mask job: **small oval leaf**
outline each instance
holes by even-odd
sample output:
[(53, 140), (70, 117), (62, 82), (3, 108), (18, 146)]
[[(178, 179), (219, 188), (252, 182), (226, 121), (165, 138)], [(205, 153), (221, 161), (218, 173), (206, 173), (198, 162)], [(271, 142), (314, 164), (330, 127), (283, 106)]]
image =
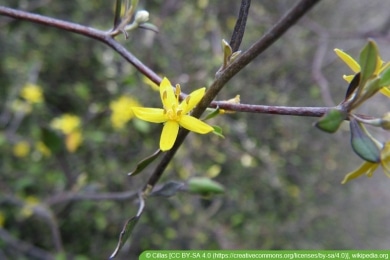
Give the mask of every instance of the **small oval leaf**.
[(379, 84), (381, 87), (388, 86), (390, 85), (390, 68), (389, 66), (386, 70), (381, 73), (380, 78), (380, 82)]
[(369, 162), (376, 163), (380, 162), (380, 151), (375, 143), (368, 135), (365, 130), (363, 125), (355, 119), (351, 118), (350, 122), (351, 140), (351, 144), (354, 151), (358, 155), (363, 159)]
[(321, 130), (329, 133), (333, 133), (337, 131), (342, 122), (347, 118), (347, 114), (345, 111), (337, 109), (331, 109), (322, 117), (315, 123), (315, 126)]
[(150, 196), (157, 196), (170, 197), (174, 195), (184, 187), (184, 183), (180, 182), (172, 181), (166, 182), (168, 183), (163, 184), (161, 188), (151, 193)]
[(208, 178), (202, 177), (193, 177), (195, 178), (191, 178), (188, 182), (188, 189), (190, 192), (202, 195), (208, 195), (219, 194), (224, 193), (224, 187), (219, 183)]
[(363, 83), (367, 80), (372, 76), (376, 69), (378, 57), (378, 51), (376, 43), (374, 41), (370, 40), (361, 51), (360, 54), (359, 58), (359, 62), (361, 69), (361, 82), (364, 82)]
[(222, 138), (225, 138), (223, 134), (222, 133), (222, 128), (218, 126), (212, 126), (214, 129), (213, 134), (214, 134)]
[(144, 159), (139, 162), (136, 167), (132, 172), (128, 173), (129, 176), (134, 176), (138, 174), (143, 170), (158, 157), (161, 152), (161, 151), (159, 148), (156, 152)]

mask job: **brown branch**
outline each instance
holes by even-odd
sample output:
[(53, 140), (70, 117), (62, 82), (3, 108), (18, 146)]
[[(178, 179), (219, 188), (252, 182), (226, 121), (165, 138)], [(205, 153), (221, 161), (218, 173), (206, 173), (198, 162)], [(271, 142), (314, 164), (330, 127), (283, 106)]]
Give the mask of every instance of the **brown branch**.
[(212, 107), (216, 108), (217, 107), (221, 109), (238, 112), (257, 113), (266, 114), (289, 115), (297, 116), (316, 117), (320, 117), (325, 114), (328, 110), (333, 107), (299, 107), (277, 106), (258, 105), (246, 104), (236, 104), (220, 101), (218, 102), (213, 102)]
[(242, 41), (245, 31), (246, 24), (248, 16), (251, 0), (242, 0), (241, 3), (238, 19), (237, 19), (229, 45), (231, 46), (233, 52), (234, 52), (238, 51)]
[(111, 36), (109, 31), (106, 32), (89, 27), (74, 23), (61, 20), (40, 15), (18, 10), (2, 6), (0, 6), (0, 15), (2, 15), (21, 20), (25, 20), (36, 23), (75, 33), (91, 38), (98, 40), (106, 44), (113, 49), (124, 58), (131, 64), (140, 72), (157, 84), (160, 84), (161, 78), (153, 71), (139, 60), (132, 54), (127, 50)]

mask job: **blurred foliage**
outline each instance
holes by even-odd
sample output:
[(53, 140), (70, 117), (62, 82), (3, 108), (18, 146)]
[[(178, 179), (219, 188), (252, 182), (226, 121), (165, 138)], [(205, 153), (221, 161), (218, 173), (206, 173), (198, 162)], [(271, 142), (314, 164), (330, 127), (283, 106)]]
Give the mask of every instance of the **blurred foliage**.
[[(138, 191), (142, 187), (152, 170), (133, 177), (126, 176), (140, 161), (158, 148), (161, 125), (143, 123), (128, 114), (122, 115), (131, 120), (126, 124), (113, 116), (117, 102), (137, 102), (152, 107), (161, 105), (154, 86), (117, 54), (99, 42), (56, 29), (0, 17), (0, 166), (0, 227), (19, 240), (54, 254), (62, 251), (76, 259), (95, 259), (111, 255), (123, 225), (128, 218), (135, 215), (137, 207), (132, 198), (124, 200), (67, 199), (66, 194), (104, 194), (108, 192)], [(210, 177), (225, 186), (225, 193), (208, 199), (182, 192), (170, 198), (154, 197), (149, 199), (144, 213), (118, 259), (134, 258), (147, 249), (387, 249), (389, 242), (387, 221), (390, 213), (383, 206), (387, 201), (389, 180), (378, 174), (370, 180), (359, 180), (350, 185), (340, 186), (343, 175), (361, 161), (350, 149), (348, 129), (344, 124), (336, 135), (326, 135), (311, 126), (316, 119), (294, 117), (236, 113), (215, 118), (213, 122), (222, 127), (225, 137), (189, 135), (160, 182), (185, 181), (192, 177)], [(243, 103), (298, 106), (324, 106), (323, 91), (328, 91), (336, 104), (341, 100), (348, 86), (341, 77), (348, 71), (333, 53), (333, 48), (347, 49), (355, 57), (368, 36), (377, 37), (378, 45), (388, 46), (388, 39), (380, 37), (387, 34), (389, 17), (383, 1), (323, 1), (266, 52), (230, 81), (218, 98), (226, 100), (239, 94)], [(185, 93), (209, 84), (222, 63), (221, 39), (230, 39), (240, 1), (206, 1), (152, 0), (140, 2), (141, 7), (149, 11), (151, 22), (159, 28), (160, 34), (143, 30), (131, 32), (127, 41), (120, 34), (117, 38), (131, 52), (156, 72), (181, 85)], [(108, 30), (113, 24), (114, 1), (60, 1), (44, 0), (26, 1), (2, 0), (3, 5)], [(241, 50), (245, 50), (269, 28), (292, 5), (291, 1), (253, 1)], [(68, 115), (77, 117), (78, 144), (67, 145), (70, 133), (53, 126), (53, 121)], [(15, 259), (34, 259), (25, 251), (18, 249), (0, 233), (0, 254)], [(322, 73), (328, 81), (329, 89), (321, 89), (313, 78), (312, 72), (318, 50), (325, 46), (326, 53), (321, 63)], [(375, 106), (362, 108), (363, 111), (384, 111), (387, 100), (379, 98)], [(53, 239), (53, 230), (59, 230), (60, 242)], [(381, 47), (383, 57), (390, 57), (389, 51)]]

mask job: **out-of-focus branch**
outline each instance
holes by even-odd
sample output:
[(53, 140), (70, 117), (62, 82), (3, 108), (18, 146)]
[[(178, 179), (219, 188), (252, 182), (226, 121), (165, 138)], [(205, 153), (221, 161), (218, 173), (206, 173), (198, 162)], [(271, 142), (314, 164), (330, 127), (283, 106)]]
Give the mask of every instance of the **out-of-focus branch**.
[(67, 192), (58, 194), (47, 199), (45, 202), (48, 206), (52, 206), (56, 204), (65, 203), (72, 201), (93, 200), (97, 201), (104, 200), (111, 200), (115, 201), (128, 200), (137, 197), (137, 192), (135, 191), (129, 191), (125, 192), (121, 192), (103, 193), (83, 193)]
[[(0, 240), (3, 241), (8, 249), (11, 249), (8, 251), (15, 252), (20, 252), (26, 256), (28, 256), (35, 259), (54, 259), (54, 256), (48, 252), (41, 249), (23, 241), (19, 240), (14, 237), (4, 229), (0, 228)], [(14, 256), (18, 256), (16, 253)]]
[(328, 81), (322, 73), (322, 69), (325, 57), (328, 49), (329, 35), (328, 31), (322, 27), (314, 21), (305, 18), (303, 20), (306, 26), (319, 36), (318, 39), (318, 44), (317, 49), (314, 56), (312, 66), (312, 78), (316, 81), (320, 88), (322, 99), (327, 106), (331, 106), (335, 105), (330, 93)]

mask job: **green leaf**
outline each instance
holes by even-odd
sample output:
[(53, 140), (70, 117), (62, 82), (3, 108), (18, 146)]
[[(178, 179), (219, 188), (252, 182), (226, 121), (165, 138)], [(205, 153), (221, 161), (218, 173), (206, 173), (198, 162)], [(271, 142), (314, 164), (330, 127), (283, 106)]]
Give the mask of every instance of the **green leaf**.
[(184, 183), (180, 182), (172, 181), (170, 181), (164, 184), (163, 184), (161, 188), (155, 191), (150, 194), (151, 196), (155, 196), (170, 197), (174, 195), (184, 187)]
[(213, 134), (214, 134), (222, 138), (225, 138), (223, 134), (222, 133), (222, 128), (218, 126), (212, 126), (214, 129)]
[(390, 67), (387, 68), (387, 69), (382, 72), (380, 76), (380, 80), (379, 84), (381, 87), (388, 86), (390, 85)]
[(375, 71), (377, 64), (378, 55), (378, 51), (376, 43), (374, 41), (370, 40), (365, 46), (360, 53), (359, 62), (361, 69), (361, 81), (363, 84), (372, 76)]
[(214, 117), (218, 116), (220, 111), (219, 107), (218, 107), (214, 109), (207, 108), (206, 112), (207, 111), (213, 110), (212, 111), (212, 112), (206, 115), (206, 117), (202, 120), (205, 121)]
[(374, 163), (378, 163), (380, 160), (380, 151), (375, 143), (368, 134), (365, 129), (363, 125), (355, 119), (351, 118), (350, 122), (351, 140), (351, 145), (356, 154), (366, 161)]
[(206, 196), (215, 194), (219, 194), (224, 193), (224, 187), (220, 184), (208, 178), (202, 177), (193, 177), (195, 178), (191, 178), (188, 182), (188, 189), (190, 192)]
[(49, 148), (52, 153), (57, 153), (63, 149), (64, 147), (64, 142), (62, 136), (55, 131), (51, 129), (46, 127), (42, 127), (41, 130), (41, 140), (47, 148)]
[(133, 217), (127, 220), (120, 234), (118, 243), (116, 248), (109, 258), (109, 260), (114, 259), (117, 255), (119, 251), (127, 240), (131, 234), (134, 229), (134, 228), (138, 222), (139, 218), (140, 218), (145, 206), (145, 202), (144, 199), (140, 193), (139, 195), (139, 206), (137, 214)]
[(333, 133), (337, 131), (342, 122), (347, 118), (347, 114), (345, 111), (337, 109), (331, 109), (322, 117), (315, 123), (315, 126), (321, 130), (329, 133)]
[(109, 258), (110, 260), (115, 258), (120, 250), (131, 234), (134, 229), (140, 217), (141, 216), (135, 216), (131, 218), (126, 222), (126, 223), (120, 234), (119, 240), (116, 248)]
[(132, 172), (128, 173), (129, 176), (134, 176), (138, 174), (143, 170), (158, 157), (161, 152), (161, 151), (159, 148), (156, 152), (144, 159), (139, 162), (136, 167)]
[[(360, 105), (361, 104), (368, 99), (378, 92), (382, 87), (380, 85), (380, 80), (379, 78), (375, 78), (375, 79), (368, 81), (368, 82), (364, 88), (363, 92), (360, 96), (356, 102), (356, 104)], [(354, 101), (353, 108), (356, 108), (355, 102)]]

